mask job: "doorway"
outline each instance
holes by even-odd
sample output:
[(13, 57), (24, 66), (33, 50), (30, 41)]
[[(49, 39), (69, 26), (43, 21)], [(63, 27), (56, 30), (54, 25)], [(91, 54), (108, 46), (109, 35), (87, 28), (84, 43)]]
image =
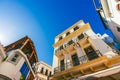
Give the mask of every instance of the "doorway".
[(94, 60), (92, 59), (98, 58), (98, 56), (94, 49), (93, 50), (92, 46), (87, 46), (89, 47), (84, 48), (84, 50), (86, 54), (87, 55), (89, 60)]
[(71, 56), (72, 60), (73, 66), (76, 66), (80, 64), (79, 61), (78, 56), (75, 52), (75, 54)]

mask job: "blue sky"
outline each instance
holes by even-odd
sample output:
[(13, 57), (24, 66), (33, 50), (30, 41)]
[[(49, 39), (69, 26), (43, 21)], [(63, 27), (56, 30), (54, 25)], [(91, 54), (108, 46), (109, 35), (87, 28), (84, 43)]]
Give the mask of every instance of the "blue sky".
[(105, 30), (96, 11), (92, 2), (92, 0), (0, 0), (0, 41), (5, 45), (7, 45), (27, 35), (33, 40), (36, 50), (39, 60), (39, 61), (43, 61), (51, 65), (52, 65), (53, 53), (53, 49), (52, 44), (54, 43), (54, 39), (56, 35), (57, 35), (63, 31), (68, 28), (76, 22), (82, 19), (83, 20), (90, 23), (95, 33), (102, 33), (100, 34), (107, 33), (111, 33), (107, 30)]

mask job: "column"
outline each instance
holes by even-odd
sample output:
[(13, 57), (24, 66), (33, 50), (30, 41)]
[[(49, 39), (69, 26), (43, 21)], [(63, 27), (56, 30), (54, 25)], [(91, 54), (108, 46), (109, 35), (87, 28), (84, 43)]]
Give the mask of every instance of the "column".
[(80, 63), (84, 63), (88, 61), (87, 60), (86, 56), (80, 47), (78, 47), (77, 50), (77, 54), (79, 58)]

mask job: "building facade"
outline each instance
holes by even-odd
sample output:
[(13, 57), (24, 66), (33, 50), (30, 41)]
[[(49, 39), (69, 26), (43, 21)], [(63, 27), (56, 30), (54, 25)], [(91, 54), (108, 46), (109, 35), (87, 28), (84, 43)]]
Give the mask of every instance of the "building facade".
[(17, 50), (12, 50), (9, 52), (7, 52), (8, 57), (2, 62), (0, 64), (0, 80), (26, 80), (29, 75), (30, 71), (34, 77), (35, 76), (34, 72), (27, 57), (20, 49), (15, 49)]
[(35, 72), (36, 76), (35, 80), (49, 80), (50, 75), (51, 77), (52, 71), (52, 67), (44, 62), (42, 61), (35, 64)]
[(82, 77), (88, 74), (90, 74), (103, 70), (107, 69), (112, 66), (118, 63), (120, 60), (117, 52), (113, 52), (115, 51), (109, 46), (97, 35), (93, 32), (88, 22), (86, 25), (82, 20), (80, 20), (69, 28), (57, 36), (55, 38), (55, 42), (53, 45), (54, 49), (53, 64), (53, 74), (51, 78), (49, 79), (54, 80), (73, 80), (77, 79), (80, 80), (80, 78), (84, 79), (88, 77)]
[[(120, 0), (93, 0), (96, 10), (97, 10), (100, 17), (103, 23), (105, 28), (108, 29), (110, 29), (114, 35), (117, 41), (120, 43), (120, 34), (119, 36), (120, 32), (120, 17), (119, 19), (120, 15)], [(97, 6), (98, 2), (95, 1), (99, 1), (99, 2), (101, 6)]]
[(0, 43), (0, 64), (6, 57), (6, 56), (3, 45)]
[[(5, 50), (6, 52), (10, 52), (12, 50), (20, 49), (27, 57), (28, 61), (30, 64), (32, 68), (33, 68), (35, 63), (38, 62), (38, 58), (36, 53), (34, 45), (31, 39), (30, 38), (26, 36), (26, 37), (23, 38), (7, 46), (5, 46)], [(26, 78), (26, 80), (32, 80), (36, 77), (32, 74), (34, 73), (30, 71), (32, 70), (27, 71), (30, 73), (26, 76), (26, 75), (27, 74), (22, 75), (27, 77)], [(26, 66), (26, 62), (24, 65)], [(34, 70), (35, 69), (33, 69), (33, 70)]]

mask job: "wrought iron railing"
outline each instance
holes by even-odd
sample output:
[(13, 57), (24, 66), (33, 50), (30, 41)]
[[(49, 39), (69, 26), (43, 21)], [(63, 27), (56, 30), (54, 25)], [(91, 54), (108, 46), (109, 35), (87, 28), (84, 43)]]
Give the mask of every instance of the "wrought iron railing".
[(72, 66), (76, 66), (79, 65), (88, 61), (87, 57), (88, 56), (84, 55), (80, 57), (79, 56), (78, 61), (72, 61), (68, 62), (63, 65), (59, 66), (55, 68), (54, 69), (54, 73), (60, 72), (68, 69), (74, 67)]
[[(77, 66), (87, 62), (90, 61), (87, 55), (84, 55), (80, 57), (79, 56), (78, 61), (70, 61), (66, 63), (63, 65), (59, 66), (55, 68), (54, 69), (54, 73), (60, 72), (66, 70), (75, 66)], [(98, 51), (94, 51), (97, 53), (98, 57), (94, 57), (95, 60), (97, 58), (103, 55), (97, 50)], [(93, 55), (89, 55), (89, 57), (91, 56), (95, 56)], [(93, 60), (92, 58), (91, 60)]]

